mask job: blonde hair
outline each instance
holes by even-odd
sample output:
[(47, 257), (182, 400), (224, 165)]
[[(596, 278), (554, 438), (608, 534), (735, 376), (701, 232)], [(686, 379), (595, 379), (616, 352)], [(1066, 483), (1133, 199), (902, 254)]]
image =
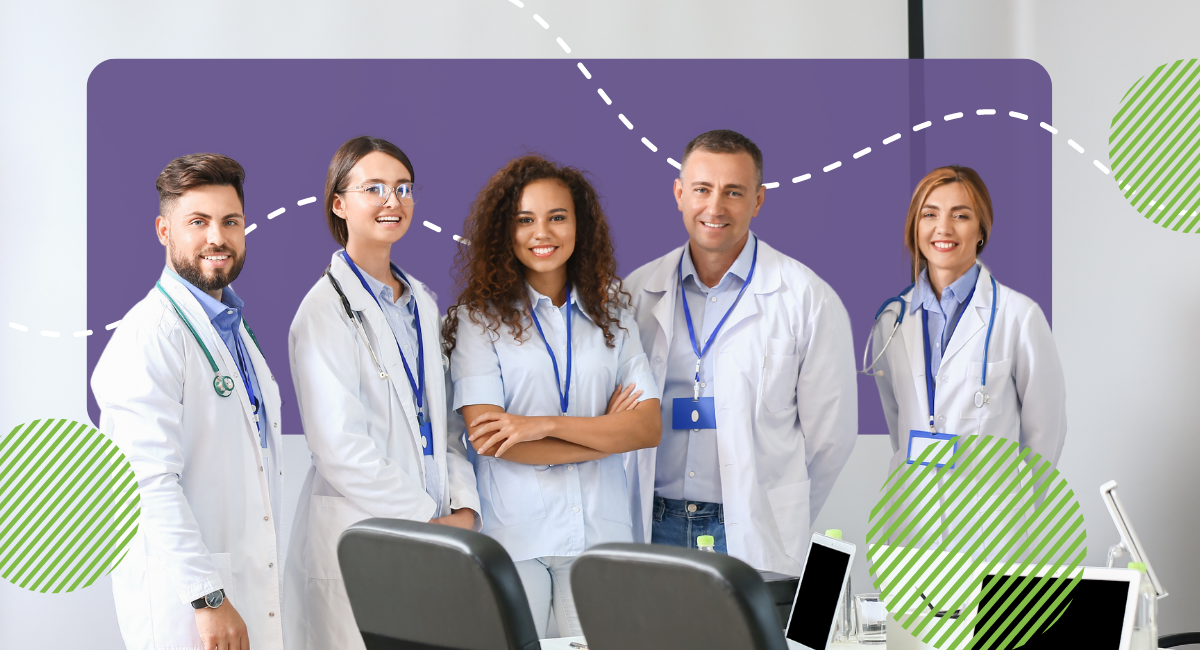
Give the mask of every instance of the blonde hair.
[(906, 219), (904, 243), (913, 263), (911, 280), (915, 282), (920, 273), (927, 266), (927, 260), (920, 250), (917, 235), (918, 218), (929, 195), (935, 188), (952, 183), (961, 183), (974, 204), (974, 210), (980, 219), (980, 231), (982, 239), (976, 250), (976, 256), (982, 253), (990, 237), (993, 221), (993, 209), (988, 189), (976, 171), (969, 167), (954, 165), (935, 168), (921, 180), (914, 191)]

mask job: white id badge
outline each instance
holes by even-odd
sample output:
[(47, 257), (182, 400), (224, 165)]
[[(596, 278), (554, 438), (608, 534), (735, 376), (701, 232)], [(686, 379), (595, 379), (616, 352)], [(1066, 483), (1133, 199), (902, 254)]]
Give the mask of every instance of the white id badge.
[[(924, 465), (932, 464), (940, 468), (945, 466), (945, 462), (957, 451), (958, 436), (946, 433), (936, 433), (918, 430), (910, 430), (906, 463), (914, 464), (926, 450), (932, 447), (940, 447), (930, 452), (925, 461), (919, 464)], [(953, 469), (954, 465), (952, 463), (949, 468)]]

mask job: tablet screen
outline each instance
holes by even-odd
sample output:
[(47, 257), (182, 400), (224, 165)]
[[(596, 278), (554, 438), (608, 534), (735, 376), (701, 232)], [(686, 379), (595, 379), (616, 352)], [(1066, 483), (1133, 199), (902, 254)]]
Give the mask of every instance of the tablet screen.
[(825, 648), (829, 638), (850, 557), (847, 553), (816, 543), (811, 543), (807, 560), (789, 621), (787, 638), (810, 648)]
[[(1070, 595), (1070, 602), (1057, 621), (1051, 625), (1047, 624), (1024, 645), (1015, 645), (1016, 637), (1023, 636), (1019, 631), (1008, 643), (1001, 643), (1013, 630), (1015, 623), (990, 636), (991, 641), (985, 646), (994, 650), (1033, 650), (1077, 647), (1092, 650), (1119, 650), (1124, 617), (1131, 583), (1119, 580), (1082, 579)], [(1003, 582), (980, 601), (980, 608), (986, 611), (995, 602), (1004, 603), (1015, 591), (1018, 595), (1007, 605), (1001, 605), (1005, 615), (1018, 614), (1017, 619), (1022, 617), (1017, 605), (1031, 590), (1037, 590), (1030, 602), (1035, 602), (1046, 589), (1046, 578), (987, 575), (982, 578), (984, 589), (995, 579)], [(975, 634), (983, 633), (977, 624)]]

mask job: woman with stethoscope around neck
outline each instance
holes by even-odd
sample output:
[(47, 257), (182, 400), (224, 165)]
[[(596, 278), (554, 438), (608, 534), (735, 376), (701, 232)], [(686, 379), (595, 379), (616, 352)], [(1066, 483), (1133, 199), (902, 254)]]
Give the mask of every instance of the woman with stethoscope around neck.
[(325, 196), (326, 218), (335, 241), (342, 246), (300, 305), (288, 335), (291, 369), (303, 426), (313, 463), (301, 489), (285, 573), (285, 643), (290, 649), (363, 648), (335, 554), (340, 533), (350, 524), (371, 517), (406, 519), (475, 529), (479, 504), (474, 475), (461, 436), (462, 420), (449, 412), (446, 380), (447, 360), (442, 356), (437, 303), (425, 286), (391, 262), (391, 248), (407, 231), (412, 221), (417, 188), (411, 162), (399, 148), (387, 141), (363, 136), (344, 142), (329, 166)]
[(905, 227), (905, 245), (913, 260), (915, 283), (884, 303), (877, 314), (869, 348), (864, 353), (865, 374), (875, 375), (894, 451), (889, 470), (916, 459), (925, 443), (948, 436), (987, 435), (1013, 440), (1056, 465), (1066, 434), (1065, 388), (1062, 369), (1050, 328), (1042, 309), (1028, 297), (999, 283), (978, 260), (992, 231), (993, 215), (990, 195), (980, 176), (969, 167), (949, 166), (935, 169), (920, 181), (912, 197)]
[(560, 636), (582, 635), (567, 576), (575, 556), (597, 543), (633, 541), (629, 494), (622, 453), (659, 444), (661, 429), (659, 396), (617, 269), (608, 227), (596, 192), (580, 171), (557, 165), (538, 156), (526, 156), (507, 163), (481, 190), (463, 229), (471, 244), (459, 254), (460, 292), (443, 325), (451, 356), (455, 408), (461, 408), (474, 448), (484, 531), (499, 541), (515, 562), (540, 636), (544, 638), (552, 609)]

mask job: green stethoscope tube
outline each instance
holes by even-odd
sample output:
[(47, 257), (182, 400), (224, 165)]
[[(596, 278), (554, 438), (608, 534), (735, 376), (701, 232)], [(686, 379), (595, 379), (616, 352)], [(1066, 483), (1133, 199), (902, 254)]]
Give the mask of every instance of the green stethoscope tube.
[[(213, 382), (213, 388), (220, 397), (227, 397), (233, 393), (235, 386), (234, 380), (229, 376), (220, 374), (220, 370), (211, 354), (189, 320), (184, 314), (177, 304), (165, 290), (160, 283), (156, 281), (156, 287), (169, 301), (180, 318), (201, 348), (215, 375)], [(247, 331), (261, 355), (263, 353), (256, 337), (243, 316), (242, 321)]]

